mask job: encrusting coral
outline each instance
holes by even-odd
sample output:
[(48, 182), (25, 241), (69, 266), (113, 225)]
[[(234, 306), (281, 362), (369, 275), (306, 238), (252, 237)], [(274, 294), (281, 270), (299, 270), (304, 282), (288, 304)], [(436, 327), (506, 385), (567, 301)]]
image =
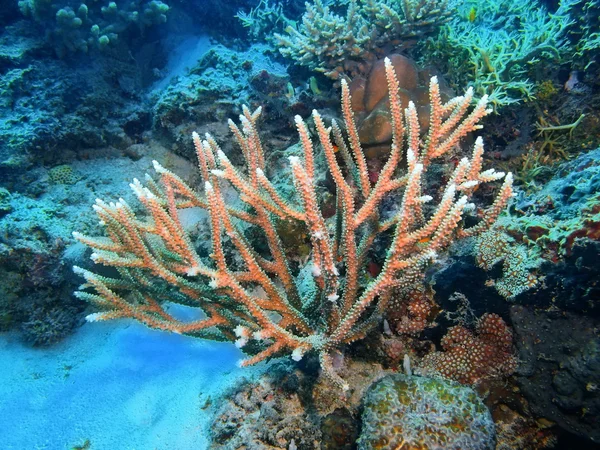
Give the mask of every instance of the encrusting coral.
[(516, 358), (513, 354), (513, 337), (511, 331), (499, 315), (486, 313), (478, 321), (475, 334), (463, 326), (455, 326), (449, 329), (441, 342), (444, 352), (434, 352), (427, 355), (422, 361), (418, 370), (422, 375), (434, 375), (453, 380), (463, 384), (473, 385), (483, 380), (499, 376), (509, 375), (514, 372), (517, 364)]
[(387, 376), (372, 386), (365, 397), (362, 419), (362, 432), (358, 444), (359, 450), (381, 450), (392, 449), (415, 450), (445, 449), (480, 450), (494, 448), (495, 438), (494, 422), (489, 411), (475, 391), (468, 387), (452, 382), (429, 378), (396, 374)]
[[(247, 164), (245, 172), (235, 167), (209, 134), (204, 141), (195, 133), (193, 137), (204, 187), (201, 195), (155, 161), (160, 185), (147, 176), (147, 187), (136, 180), (130, 185), (148, 214), (140, 219), (123, 199), (111, 204), (98, 200), (94, 207), (109, 238), (92, 238), (74, 232), (76, 238), (94, 249), (93, 262), (115, 268), (121, 277), (111, 278), (75, 267), (87, 281), (76, 295), (99, 306), (100, 312), (87, 316), (90, 321), (131, 317), (152, 328), (203, 338), (234, 341), (252, 356), (241, 364), (253, 364), (271, 357), (289, 353), (297, 361), (308, 351), (318, 352), (323, 372), (335, 385), (347, 390), (349, 386), (333, 371), (333, 355), (343, 345), (360, 339), (380, 320), (397, 288), (407, 290), (420, 284), (426, 266), (458, 238), (476, 235), (490, 228), (512, 195), (512, 175), (482, 169), (483, 141), (477, 138), (471, 158), (464, 157), (454, 169), (442, 191), (425, 195), (427, 169), (433, 161), (452, 151), (466, 134), (482, 127), (477, 122), (490, 112), (483, 97), (469, 114), (473, 90), (446, 103), (441, 102), (437, 78), (432, 77), (429, 90), (431, 110), (428, 133), (422, 137), (416, 108), (412, 101), (403, 112), (398, 97), (398, 83), (391, 61), (385, 61), (393, 130), (392, 149), (375, 185), (371, 184), (353, 116), (349, 88), (342, 80), (342, 112), (348, 139), (344, 139), (341, 127), (334, 120), (329, 128), (316, 110), (312, 115), (329, 172), (337, 188), (337, 212), (328, 222), (320, 210), (315, 183), (315, 150), (303, 118), (295, 117), (304, 157), (291, 156), (289, 160), (297, 193), (296, 199), (286, 201), (267, 177), (264, 150), (256, 128), (261, 108), (252, 113), (246, 108), (240, 117), (241, 129), (230, 120), (229, 125)], [(304, 224), (311, 243), (311, 259), (297, 271), (293, 271), (277, 231), (277, 224), (296, 221)], [(180, 210), (197, 207), (207, 211), (212, 238), (212, 254), (201, 258), (181, 223)], [(477, 212), (481, 219), (468, 227), (461, 221), (465, 212), (477, 209), (468, 199), (479, 185), (505, 178), (494, 203), (487, 210)], [(365, 282), (362, 276), (371, 244), (382, 233), (393, 235), (387, 257), (377, 277)], [(403, 195), (396, 215), (386, 221), (380, 220), (378, 208), (389, 193), (400, 190)], [(166, 301), (202, 309), (201, 319), (185, 321), (170, 313)], [(241, 209), (234, 208), (224, 198), (225, 179), (246, 205)], [(262, 231), (268, 250), (259, 247), (247, 237), (249, 228)], [(337, 149), (349, 174), (345, 176), (337, 158)], [(406, 147), (406, 168), (399, 167)], [(437, 197), (437, 206), (425, 205)]]

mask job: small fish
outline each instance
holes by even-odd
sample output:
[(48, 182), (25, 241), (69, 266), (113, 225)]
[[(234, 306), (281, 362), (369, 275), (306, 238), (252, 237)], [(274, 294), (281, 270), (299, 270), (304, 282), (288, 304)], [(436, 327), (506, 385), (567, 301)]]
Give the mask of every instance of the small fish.
[(309, 80), (309, 85), (311, 90), (314, 95), (321, 95), (321, 92), (318, 86), (316, 78), (313, 75)]
[(474, 22), (476, 18), (476, 10), (474, 6), (473, 6), (469, 12), (467, 17), (470, 22)]

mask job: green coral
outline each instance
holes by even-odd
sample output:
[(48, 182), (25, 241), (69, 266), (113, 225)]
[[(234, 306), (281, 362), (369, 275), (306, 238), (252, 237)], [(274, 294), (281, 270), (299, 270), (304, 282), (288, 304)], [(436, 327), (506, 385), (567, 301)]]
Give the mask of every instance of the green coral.
[(276, 31), (281, 31), (288, 26), (293, 25), (293, 21), (286, 17), (283, 11), (283, 6), (279, 1), (272, 4), (270, 0), (261, 0), (258, 4), (247, 13), (242, 10), (238, 11), (235, 17), (239, 19), (242, 24), (247, 30), (249, 38), (253, 41), (268, 40), (271, 35)]
[(495, 445), (495, 428), (489, 411), (475, 392), (470, 388), (453, 382), (430, 378), (399, 374), (386, 376), (370, 388), (365, 398), (364, 405), (362, 433), (358, 441), (360, 450), (368, 450), (400, 448), (404, 450), (451, 449), (469, 450), (474, 449), (493, 449)]
[(536, 2), (524, 2), (517, 0), (501, 0), (490, 2), (481, 2), (473, 0), (455, 0), (448, 6), (456, 11), (451, 21), (445, 26), (439, 36), (428, 41), (424, 49), (427, 61), (447, 61), (447, 72), (452, 74), (454, 84), (461, 87), (471, 83), (479, 96), (487, 95), (496, 109), (510, 104), (532, 99), (535, 94), (535, 85), (529, 78), (529, 74), (534, 67), (545, 60), (566, 58), (572, 50), (567, 39), (568, 27), (573, 24), (570, 11), (574, 4), (581, 0), (563, 0), (555, 13), (551, 13)]
[(11, 204), (11, 196), (10, 192), (6, 189), (4, 188), (0, 188), (0, 217), (1, 217), (9, 213), (13, 210), (13, 208)]
[(572, 38), (576, 41), (574, 45), (573, 62), (573, 69), (589, 71), (592, 64), (598, 64), (600, 53), (600, 1), (596, 0), (582, 1), (577, 2), (573, 10), (572, 15), (576, 22), (570, 31)]

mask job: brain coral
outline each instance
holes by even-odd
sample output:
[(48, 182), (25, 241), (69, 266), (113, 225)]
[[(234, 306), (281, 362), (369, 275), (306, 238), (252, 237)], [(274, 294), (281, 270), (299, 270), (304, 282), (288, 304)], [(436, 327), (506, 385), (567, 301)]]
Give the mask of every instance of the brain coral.
[(361, 436), (358, 441), (360, 450), (390, 449), (406, 450), (447, 449), (493, 449), (495, 445), (495, 428), (489, 411), (472, 389), (452, 382), (429, 378), (397, 374), (387, 376), (372, 386), (365, 397), (362, 430)]

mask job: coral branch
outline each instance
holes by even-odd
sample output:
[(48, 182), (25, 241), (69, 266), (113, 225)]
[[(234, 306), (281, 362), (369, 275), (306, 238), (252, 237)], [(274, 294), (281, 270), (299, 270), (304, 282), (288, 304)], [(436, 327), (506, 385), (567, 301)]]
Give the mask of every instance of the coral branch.
[[(465, 230), (461, 222), (470, 198), (479, 184), (497, 181), (505, 174), (482, 170), (483, 141), (477, 138), (471, 158), (463, 158), (451, 174), (442, 192), (431, 191), (427, 173), (433, 161), (455, 147), (468, 132), (479, 128), (478, 122), (488, 111), (484, 97), (468, 115), (471, 93), (442, 105), (437, 78), (431, 78), (431, 120), (426, 138), (421, 134), (417, 112), (412, 102), (404, 111), (401, 107), (396, 76), (392, 64), (386, 59), (386, 73), (393, 119), (393, 142), (390, 155), (373, 188), (368, 181), (367, 166), (350, 107), (351, 99), (347, 84), (342, 81), (342, 108), (348, 142), (335, 121), (329, 129), (317, 111), (313, 115), (320, 145), (317, 149), (302, 118), (295, 118), (304, 156), (289, 158), (297, 196), (289, 200), (269, 178), (258, 130), (259, 109), (252, 113), (244, 107), (240, 127), (230, 121), (230, 128), (245, 160), (246, 168), (237, 168), (208, 134), (203, 141), (195, 132), (192, 137), (204, 183), (200, 194), (155, 161), (159, 184), (149, 179), (146, 187), (136, 179), (130, 186), (147, 214), (140, 219), (124, 200), (108, 204), (98, 199), (94, 207), (109, 238), (91, 238), (75, 232), (74, 237), (93, 249), (93, 262), (117, 269), (121, 278), (106, 278), (87, 270), (75, 269), (87, 282), (76, 295), (101, 309), (90, 320), (133, 318), (153, 328), (203, 338), (232, 341), (251, 355), (244, 366), (287, 353), (297, 360), (308, 351), (318, 352), (326, 377), (342, 389), (349, 386), (335, 373), (331, 358), (341, 345), (364, 337), (389, 306), (392, 289), (417, 287), (427, 265), (456, 238), (482, 233), (492, 225), (512, 194), (512, 175), (507, 174), (496, 200), (479, 222)], [(322, 150), (338, 195), (336, 219), (325, 219), (315, 184), (316, 150)], [(292, 223), (306, 229), (311, 246), (310, 259), (298, 267), (289, 261), (293, 250), (285, 247), (279, 231)], [(202, 254), (184, 229), (179, 214), (183, 208), (203, 209), (208, 213), (199, 232), (210, 234), (211, 250)], [(367, 254), (376, 237), (386, 233), (393, 238), (380, 274), (371, 280), (364, 276)], [(186, 323), (168, 312), (170, 302), (198, 308), (203, 312), (201, 318)], [(396, 190), (401, 190), (401, 202), (394, 218), (381, 222), (379, 216), (382, 203)], [(237, 191), (240, 206), (234, 208), (224, 199), (225, 188)], [(440, 198), (436, 206), (422, 207), (435, 197)], [(333, 142), (341, 149), (342, 159), (338, 161)], [(406, 169), (398, 164), (405, 154)], [(260, 245), (253, 239), (261, 233)]]

